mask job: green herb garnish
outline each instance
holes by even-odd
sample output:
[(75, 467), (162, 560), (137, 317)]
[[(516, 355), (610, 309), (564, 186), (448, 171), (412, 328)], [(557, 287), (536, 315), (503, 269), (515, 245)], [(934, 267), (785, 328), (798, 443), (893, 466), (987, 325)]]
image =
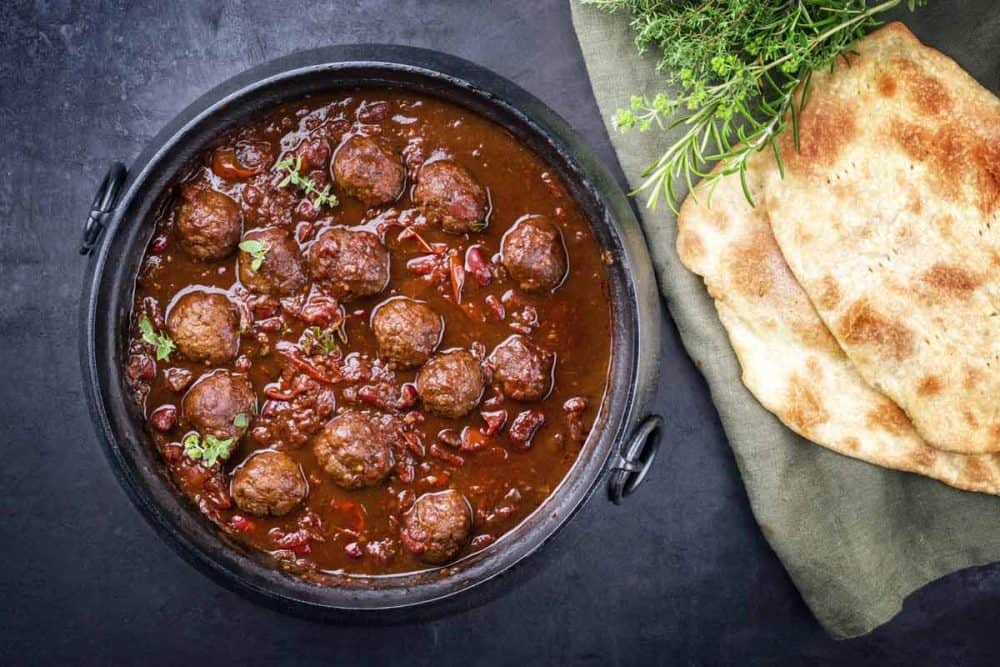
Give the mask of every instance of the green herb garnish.
[(269, 244), (265, 242), (257, 240), (243, 240), (238, 246), (240, 250), (249, 254), (252, 258), (251, 265), (252, 272), (258, 272), (262, 265), (270, 248)]
[(219, 459), (224, 460), (229, 458), (235, 442), (235, 438), (219, 439), (210, 434), (203, 439), (196, 433), (191, 433), (182, 440), (185, 455), (193, 460), (198, 461), (205, 467), (213, 467)]
[(249, 422), (249, 417), (247, 413), (238, 413), (235, 417), (233, 421), (233, 425), (238, 429), (244, 429), (248, 426)]
[(140, 331), (142, 335), (142, 340), (155, 348), (155, 353), (156, 359), (161, 361), (168, 360), (172, 352), (176, 349), (176, 345), (167, 335), (156, 332), (148, 316), (142, 315), (138, 323)]
[[(317, 326), (312, 326), (305, 329), (306, 342), (307, 346), (314, 344), (318, 345), (326, 354), (332, 354), (338, 350), (337, 335), (337, 330), (324, 330)], [(307, 348), (306, 352), (308, 355), (309, 351)]]
[[(698, 177), (711, 184), (723, 176), (739, 172), (746, 198), (753, 203), (744, 179), (748, 160), (755, 152), (770, 148), (782, 169), (776, 138), (791, 123), (796, 149), (798, 145), (798, 117), (807, 102), (811, 74), (835, 65), (837, 57), (849, 50), (851, 44), (881, 22), (875, 17), (905, 2), (912, 11), (927, 0), (884, 0), (875, 4), (861, 0), (582, 0), (611, 12), (629, 11), (640, 53), (654, 47), (662, 53), (657, 66), (677, 92), (633, 97), (629, 108), (619, 109), (613, 122), (620, 131), (685, 128), (679, 138), (641, 174), (645, 180), (634, 193), (647, 192), (647, 206), (654, 209), (661, 196), (677, 211), (677, 182), (685, 182), (690, 190)], [(709, 173), (716, 163), (722, 163), (719, 171)]]
[(332, 208), (338, 206), (339, 200), (330, 191), (330, 185), (325, 186), (321, 192), (313, 180), (300, 173), (302, 159), (300, 155), (294, 161), (290, 158), (277, 162), (274, 168), (280, 171), (287, 172), (285, 177), (279, 182), (278, 187), (283, 188), (290, 184), (300, 187), (305, 191), (313, 206), (318, 210), (324, 205)]

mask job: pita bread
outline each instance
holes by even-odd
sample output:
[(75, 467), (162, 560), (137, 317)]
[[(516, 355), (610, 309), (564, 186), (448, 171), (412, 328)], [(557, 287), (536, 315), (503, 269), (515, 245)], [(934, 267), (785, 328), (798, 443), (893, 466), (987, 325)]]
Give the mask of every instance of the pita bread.
[[(683, 264), (703, 277), (742, 367), (744, 383), (757, 399), (795, 432), (834, 451), (881, 466), (925, 475), (961, 489), (1000, 494), (1000, 457), (988, 455), (966, 456), (939, 451), (924, 444), (902, 411), (895, 404), (863, 381), (820, 319), (785, 262), (772, 235), (763, 207), (751, 208), (743, 194), (737, 174), (720, 180), (711, 196), (700, 186), (684, 203), (679, 216), (677, 247)], [(747, 175), (748, 185), (759, 203), (761, 186), (775, 166), (769, 155), (759, 154), (754, 157)]]
[(801, 116), (798, 152), (789, 131), (780, 139), (786, 175), (772, 169), (766, 172), (763, 200), (778, 244), (792, 272), (861, 376), (903, 408), (924, 440), (935, 448), (964, 453), (1000, 452), (1000, 102), (947, 57), (923, 45), (900, 23), (888, 25), (858, 42), (849, 61), (814, 77), (809, 102)]

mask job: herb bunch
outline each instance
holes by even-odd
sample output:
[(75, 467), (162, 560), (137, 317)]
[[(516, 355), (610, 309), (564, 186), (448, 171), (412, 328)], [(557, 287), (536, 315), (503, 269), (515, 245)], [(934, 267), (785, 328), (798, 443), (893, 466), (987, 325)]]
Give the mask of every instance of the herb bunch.
[[(614, 120), (619, 131), (684, 128), (679, 138), (642, 173), (644, 181), (635, 192), (645, 191), (649, 208), (654, 208), (662, 196), (676, 212), (678, 182), (685, 182), (690, 190), (697, 177), (712, 182), (739, 171), (745, 195), (752, 202), (745, 180), (747, 161), (757, 150), (773, 150), (780, 170), (782, 165), (776, 139), (790, 124), (798, 147), (798, 117), (807, 102), (812, 73), (834, 66), (838, 57), (850, 48), (852, 43), (880, 23), (878, 16), (904, 2), (913, 10), (927, 0), (883, 0), (873, 3), (868, 0), (582, 0), (610, 12), (628, 11), (640, 53), (655, 48), (661, 55), (656, 67), (679, 92), (633, 97), (628, 108), (619, 109)], [(723, 166), (717, 171), (709, 173), (718, 162)]]

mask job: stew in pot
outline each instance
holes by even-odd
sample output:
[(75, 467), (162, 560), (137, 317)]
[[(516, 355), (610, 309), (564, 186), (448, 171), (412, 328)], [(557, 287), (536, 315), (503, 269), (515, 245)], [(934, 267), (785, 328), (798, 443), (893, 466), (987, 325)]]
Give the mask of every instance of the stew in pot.
[(289, 570), (379, 574), (406, 572), (449, 563), (494, 542), (539, 506), (573, 465), (597, 415), (606, 387), (611, 347), (611, 310), (603, 255), (583, 212), (547, 164), (501, 127), (463, 108), (401, 90), (383, 89), (307, 98), (230, 131), (189, 165), (157, 209), (156, 228), (137, 277), (125, 374), (168, 472), (181, 492), (235, 541), (268, 552)]

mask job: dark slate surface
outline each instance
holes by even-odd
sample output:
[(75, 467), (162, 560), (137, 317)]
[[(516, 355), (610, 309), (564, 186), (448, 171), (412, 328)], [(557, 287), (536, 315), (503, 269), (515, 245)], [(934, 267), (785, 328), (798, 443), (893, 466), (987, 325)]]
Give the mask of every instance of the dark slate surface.
[[(900, 617), (865, 639), (835, 643), (818, 627), (758, 531), (705, 386), (670, 329), (666, 341), (658, 408), (666, 418), (668, 447), (641, 493), (619, 509), (596, 497), (507, 591), (445, 618), (395, 627), (345, 627), (305, 621), (263, 609), (212, 583), (170, 551), (131, 506), (99, 451), (84, 403), (78, 372), (76, 316), (84, 261), (76, 254), (81, 222), (97, 184), (110, 160), (132, 160), (157, 130), (200, 93), (245, 68), (298, 49), (348, 42), (393, 42), (437, 48), (472, 59), (513, 79), (551, 105), (593, 145), (601, 158), (617, 169), (589, 88), (566, 8), (562, 2), (425, 2), (394, 0), (332, 3), (300, 2), (105, 2), (43, 0), (0, 5), (0, 371), (0, 597), (0, 663), (92, 662), (175, 664), (219, 658), (238, 663), (399, 662), (446, 664), (648, 664), (818, 661), (826, 663), (985, 663), (994, 653), (1000, 568), (990, 567), (954, 574), (911, 597)], [(969, 36), (987, 49), (988, 35)]]

